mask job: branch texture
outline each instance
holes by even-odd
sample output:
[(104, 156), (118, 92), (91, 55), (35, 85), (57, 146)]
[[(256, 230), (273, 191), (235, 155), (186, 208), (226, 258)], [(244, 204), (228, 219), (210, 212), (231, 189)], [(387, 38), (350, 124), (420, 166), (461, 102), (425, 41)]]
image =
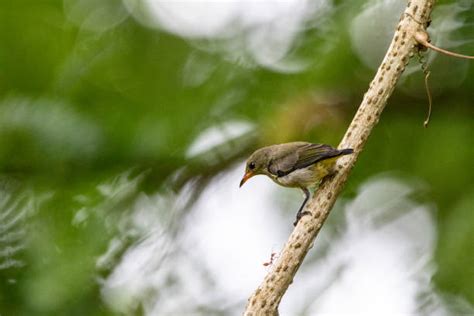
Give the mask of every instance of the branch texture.
[(267, 315), (278, 315), (278, 307), (283, 296), (291, 283), (296, 273), (333, 206), (347, 179), (372, 130), (377, 123), (389, 97), (392, 93), (409, 60), (417, 51), (419, 47), (414, 35), (419, 31), (426, 31), (427, 24), (434, 4), (434, 0), (410, 0), (400, 20), (388, 50), (377, 72), (368, 89), (356, 114), (338, 148), (354, 148), (354, 154), (342, 157), (337, 163), (337, 172), (334, 177), (327, 179), (321, 185), (305, 208), (312, 214), (301, 218), (288, 240), (274, 265), (257, 290), (249, 298), (244, 315), (248, 316)]

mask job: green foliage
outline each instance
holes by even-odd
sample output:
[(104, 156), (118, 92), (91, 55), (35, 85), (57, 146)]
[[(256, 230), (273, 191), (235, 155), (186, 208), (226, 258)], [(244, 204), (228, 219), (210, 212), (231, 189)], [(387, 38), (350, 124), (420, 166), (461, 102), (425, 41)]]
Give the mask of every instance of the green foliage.
[[(363, 65), (351, 46), (350, 23), (365, 2), (339, 3), (324, 29), (307, 27), (300, 33), (290, 56), (308, 62), (303, 71), (290, 74), (280, 73), (251, 62), (242, 64), (233, 60), (220, 50), (201, 49), (209, 40), (187, 40), (140, 24), (130, 16), (115, 26), (99, 32), (80, 27), (67, 19), (62, 1), (24, 1), (2, 1), (0, 9), (0, 169), (4, 178), (19, 184), (20, 189), (8, 193), (18, 199), (25, 199), (35, 207), (28, 214), (27, 236), (21, 235), (23, 249), (14, 255), (27, 266), (0, 269), (0, 313), (7, 315), (113, 315), (101, 302), (96, 262), (118, 231), (121, 214), (129, 212), (131, 203), (140, 192), (168, 192), (169, 186), (177, 190), (190, 180), (198, 180), (203, 185), (259, 144), (302, 139), (337, 145), (374, 72)], [(474, 66), (439, 55), (432, 65), (431, 81), (436, 90), (431, 125), (426, 130), (422, 126), (427, 104), (420, 72), (407, 76), (389, 103), (349, 181), (347, 191), (350, 195), (365, 178), (381, 172), (394, 171), (422, 179), (429, 188), (426, 199), (437, 205), (440, 237), (437, 259), (439, 274), (436, 279), (442, 290), (461, 294), (474, 303), (474, 273), (472, 264), (474, 187), (472, 168), (473, 104)], [(232, 120), (250, 121), (257, 126), (257, 137), (252, 132), (223, 154), (190, 158), (185, 154), (191, 143), (204, 129)], [(464, 42), (455, 47), (464, 53), (474, 54), (471, 36), (472, 10), (459, 13), (466, 23), (452, 31), (453, 38)], [(100, 186), (124, 171), (129, 171), (131, 181), (138, 173), (144, 176), (132, 186), (105, 193)], [(1, 220), (8, 209), (2, 199)], [(8, 221), (0, 221), (0, 230), (8, 226)], [(124, 236), (132, 240), (140, 236)]]

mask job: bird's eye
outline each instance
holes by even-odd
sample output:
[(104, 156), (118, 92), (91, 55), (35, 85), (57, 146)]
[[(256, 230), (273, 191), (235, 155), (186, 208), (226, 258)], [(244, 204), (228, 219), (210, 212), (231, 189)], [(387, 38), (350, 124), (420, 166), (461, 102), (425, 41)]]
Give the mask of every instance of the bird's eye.
[(253, 168), (254, 170), (256, 166), (254, 162), (250, 162), (249, 165), (249, 169), (253, 170)]

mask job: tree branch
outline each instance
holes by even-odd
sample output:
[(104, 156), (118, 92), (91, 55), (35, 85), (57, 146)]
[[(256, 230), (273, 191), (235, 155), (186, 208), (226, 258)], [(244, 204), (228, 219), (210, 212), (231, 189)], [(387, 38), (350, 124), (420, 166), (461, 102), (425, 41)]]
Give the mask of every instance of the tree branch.
[(282, 298), (293, 279), (296, 273), (328, 215), (344, 185), (373, 128), (377, 123), (389, 97), (392, 93), (409, 60), (417, 51), (419, 47), (415, 35), (419, 31), (425, 31), (435, 0), (410, 0), (400, 20), (391, 43), (383, 61), (369, 87), (356, 114), (338, 148), (354, 148), (354, 154), (340, 158), (337, 163), (337, 174), (322, 183), (305, 209), (311, 212), (311, 216), (303, 216), (289, 238), (277, 260), (259, 287), (249, 299), (244, 314), (248, 316), (269, 315), (278, 315), (278, 307)]

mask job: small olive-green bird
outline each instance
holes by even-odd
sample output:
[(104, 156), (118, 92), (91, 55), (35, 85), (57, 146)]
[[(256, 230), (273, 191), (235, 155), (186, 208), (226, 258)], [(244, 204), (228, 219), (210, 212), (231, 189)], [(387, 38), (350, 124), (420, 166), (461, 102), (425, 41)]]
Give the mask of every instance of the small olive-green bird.
[(307, 188), (315, 185), (325, 177), (333, 173), (336, 161), (339, 157), (353, 153), (353, 149), (343, 149), (339, 150), (324, 144), (316, 144), (305, 142), (292, 142), (264, 147), (255, 151), (247, 160), (245, 173), (240, 183), (240, 187), (249, 179), (256, 175), (265, 175), (269, 177), (278, 184), (287, 187), (294, 187), (299, 188), (305, 193), (305, 198), (297, 213), (295, 225), (303, 215), (309, 214), (303, 211), (304, 207), (310, 196), (310, 192)]

